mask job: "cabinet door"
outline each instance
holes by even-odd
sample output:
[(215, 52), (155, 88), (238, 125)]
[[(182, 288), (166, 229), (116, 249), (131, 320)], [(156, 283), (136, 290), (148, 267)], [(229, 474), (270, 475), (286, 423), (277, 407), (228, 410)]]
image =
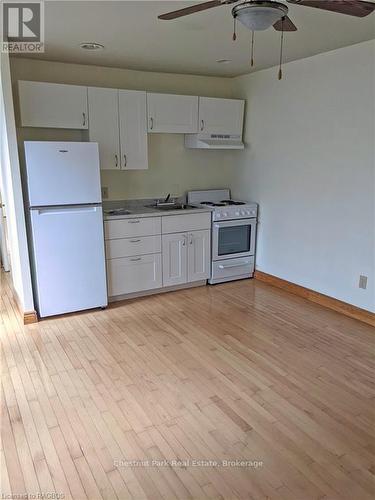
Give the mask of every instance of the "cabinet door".
[(199, 131), (203, 133), (212, 134), (219, 134), (242, 135), (243, 122), (244, 104), (244, 100), (215, 98), (199, 97)]
[(147, 99), (148, 121), (148, 132), (155, 133), (196, 133), (198, 130), (198, 96), (190, 96), (167, 94), (147, 93)]
[(100, 164), (101, 169), (109, 169), (120, 170), (119, 122), (118, 103), (118, 89), (96, 88), (88, 88), (89, 127), (89, 140), (97, 142), (99, 146)]
[(121, 168), (125, 170), (129, 170), (148, 169), (147, 126), (146, 107), (146, 92), (140, 91), (135, 91), (119, 90), (119, 113), (120, 135), (121, 163)]
[(162, 275), (161, 254), (149, 255), (122, 258), (118, 258), (107, 260), (108, 295), (111, 297), (158, 288), (162, 287)]
[(22, 126), (29, 127), (79, 129), (88, 129), (87, 97), (87, 87), (81, 86), (25, 81), (19, 81), (19, 92), (21, 119)]
[(210, 251), (211, 246), (210, 243), (211, 234), (210, 230), (204, 230), (200, 231), (195, 231), (188, 234), (188, 281), (190, 282), (208, 279), (210, 275), (210, 264), (211, 260)]
[(163, 286), (169, 286), (187, 283), (187, 233), (178, 233), (176, 234), (162, 235), (163, 274)]

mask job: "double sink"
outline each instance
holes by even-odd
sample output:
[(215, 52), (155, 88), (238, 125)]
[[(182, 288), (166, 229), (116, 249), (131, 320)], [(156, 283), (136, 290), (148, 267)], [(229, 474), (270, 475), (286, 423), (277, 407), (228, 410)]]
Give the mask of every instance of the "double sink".
[[(150, 208), (156, 210), (164, 211), (181, 210), (186, 210), (198, 208), (198, 207), (191, 205), (182, 203), (174, 202), (165, 202), (167, 203), (159, 202), (143, 206), (146, 208)], [(106, 210), (105, 213), (108, 216), (118, 216), (131, 215), (133, 212), (130, 210), (120, 207), (121, 208)]]
[(147, 208), (152, 208), (160, 210), (168, 211), (169, 210), (184, 210), (198, 208), (192, 205), (180, 203), (154, 203), (156, 204), (146, 205)]

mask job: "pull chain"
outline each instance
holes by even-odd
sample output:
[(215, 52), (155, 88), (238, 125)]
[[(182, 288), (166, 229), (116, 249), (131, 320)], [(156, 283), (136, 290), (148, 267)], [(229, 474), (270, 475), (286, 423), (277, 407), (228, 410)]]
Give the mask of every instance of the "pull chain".
[(237, 37), (236, 32), (236, 18), (234, 18), (233, 31), (233, 38), (232, 36), (233, 41), (236, 41)]
[(279, 66), (278, 79), (281, 80), (283, 76), (282, 71), (283, 53), (284, 32), (284, 22), (285, 18), (283, 17), (281, 21), (281, 32), (280, 55)]
[(255, 66), (254, 65), (254, 31), (252, 31), (251, 46), (251, 67)]

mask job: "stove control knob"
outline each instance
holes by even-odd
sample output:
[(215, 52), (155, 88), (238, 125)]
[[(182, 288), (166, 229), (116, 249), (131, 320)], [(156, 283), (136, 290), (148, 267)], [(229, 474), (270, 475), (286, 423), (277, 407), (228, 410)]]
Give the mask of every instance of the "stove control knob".
[[(237, 210), (235, 213), (235, 216), (239, 216), (240, 214), (239, 210), (238, 212)], [(241, 215), (243, 215), (243, 213), (241, 210)]]
[(222, 218), (221, 217), (221, 213), (219, 212), (217, 213), (216, 214), (216, 219)]
[(223, 212), (222, 216), (223, 214), (223, 217), (227, 217), (228, 215), (228, 213), (227, 212)]

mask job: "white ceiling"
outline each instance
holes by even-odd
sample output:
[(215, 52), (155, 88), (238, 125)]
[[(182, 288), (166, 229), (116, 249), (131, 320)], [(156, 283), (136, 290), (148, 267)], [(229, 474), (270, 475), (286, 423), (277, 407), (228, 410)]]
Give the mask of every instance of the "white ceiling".
[[(171, 21), (159, 21), (156, 15), (197, 3), (186, 1), (72, 1), (46, 0), (45, 5), (46, 53), (34, 57), (50, 60), (154, 71), (225, 76), (231, 76), (249, 73), (250, 32), (242, 25), (238, 25), (238, 37), (236, 42), (232, 41), (233, 21), (231, 15), (231, 6), (224, 6)], [(375, 38), (375, 13), (362, 19), (301, 6), (289, 5), (289, 15), (298, 28), (298, 32), (285, 34), (285, 60), (290, 61)], [(270, 29), (264, 32), (257, 32), (255, 40), (255, 55), (256, 69), (261, 69), (278, 64), (280, 33)], [(83, 51), (78, 45), (85, 41), (95, 41), (105, 45), (105, 50), (98, 52)], [(218, 59), (230, 59), (230, 64), (217, 64)]]

